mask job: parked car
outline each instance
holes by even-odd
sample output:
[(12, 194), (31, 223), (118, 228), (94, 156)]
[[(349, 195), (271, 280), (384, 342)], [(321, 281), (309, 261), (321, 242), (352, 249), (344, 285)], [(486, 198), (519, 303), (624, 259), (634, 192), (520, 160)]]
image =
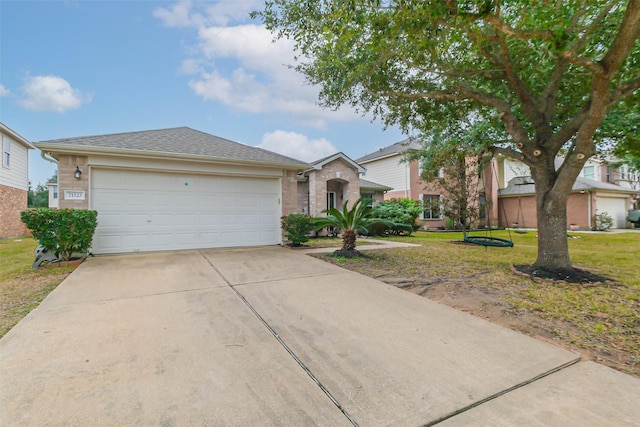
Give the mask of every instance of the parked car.
[(640, 210), (629, 210), (628, 213), (626, 220), (634, 224), (634, 228), (640, 228)]

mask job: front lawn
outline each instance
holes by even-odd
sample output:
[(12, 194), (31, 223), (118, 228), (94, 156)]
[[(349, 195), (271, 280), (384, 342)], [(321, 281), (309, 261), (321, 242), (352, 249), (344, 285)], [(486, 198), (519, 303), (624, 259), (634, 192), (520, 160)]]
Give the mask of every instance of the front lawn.
[(31, 266), (34, 258), (34, 250), (38, 242), (28, 236), (20, 239), (0, 239), (0, 338), (5, 335), (8, 331), (33, 309), (37, 307), (44, 298), (75, 269), (76, 265), (56, 266), (32, 270)]
[[(387, 239), (422, 244), (423, 247), (367, 251), (364, 258), (339, 260), (340, 266), (375, 278), (503, 325), (575, 350), (588, 358), (640, 377), (640, 276), (639, 271), (640, 233), (570, 233), (569, 247), (572, 261), (576, 267), (611, 278), (614, 281), (595, 285), (578, 285), (516, 276), (510, 269), (511, 264), (530, 264), (535, 261), (537, 250), (537, 231), (530, 231), (525, 234), (510, 233), (515, 244), (514, 248), (497, 248), (455, 243), (463, 238), (461, 233), (444, 233), (419, 232), (409, 237), (391, 237)], [(493, 232), (494, 237), (510, 238), (506, 231)], [(329, 255), (316, 255), (330, 262), (339, 262)]]

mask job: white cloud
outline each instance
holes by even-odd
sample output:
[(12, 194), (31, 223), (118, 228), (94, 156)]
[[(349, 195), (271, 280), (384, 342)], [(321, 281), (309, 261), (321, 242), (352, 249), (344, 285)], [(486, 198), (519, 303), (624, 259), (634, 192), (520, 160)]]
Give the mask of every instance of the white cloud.
[(83, 104), (91, 102), (91, 97), (84, 94), (80, 91), (71, 87), (71, 85), (64, 79), (60, 77), (51, 75), (39, 76), (28, 77), (22, 87), (23, 98), (18, 102), (25, 108), (34, 111), (49, 111), (61, 113), (79, 107)]
[(4, 85), (0, 84), (0, 97), (3, 97), (8, 96), (11, 94), (10, 90), (7, 89)]
[(264, 26), (246, 22), (249, 11), (260, 9), (263, 5), (262, 0), (226, 1), (205, 5), (187, 0), (175, 4), (170, 8), (159, 8), (153, 13), (168, 26), (192, 27), (197, 30), (197, 42), (191, 47), (189, 57), (183, 61), (180, 72), (194, 76), (188, 84), (196, 94), (204, 99), (219, 102), (232, 109), (254, 113), (286, 114), (297, 122), (324, 129), (328, 120), (341, 121), (356, 120), (360, 117), (350, 109), (335, 111), (320, 108), (317, 104), (319, 88), (306, 84), (304, 76), (286, 66), (295, 64), (293, 43), (287, 40), (279, 40), (273, 44), (273, 36)]
[(310, 162), (334, 154), (338, 151), (334, 145), (328, 140), (323, 138), (317, 139), (310, 139), (305, 135), (299, 133), (280, 130), (264, 134), (258, 147), (288, 156), (300, 160)]

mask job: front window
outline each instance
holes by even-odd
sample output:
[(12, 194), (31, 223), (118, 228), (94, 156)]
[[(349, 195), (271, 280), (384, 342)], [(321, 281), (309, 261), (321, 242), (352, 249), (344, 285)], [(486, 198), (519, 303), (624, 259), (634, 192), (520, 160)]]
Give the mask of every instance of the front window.
[(584, 178), (593, 179), (595, 178), (595, 167), (592, 165), (588, 166), (584, 166), (583, 170), (583, 174)]
[(3, 166), (8, 168), (9, 166), (10, 168), (10, 140), (5, 138), (2, 138), (3, 151), (2, 162)]
[(374, 193), (361, 193), (361, 201), (362, 205), (372, 208), (373, 208), (374, 200)]
[(435, 219), (439, 219), (442, 217), (441, 208), (441, 197), (438, 195), (422, 195), (423, 207), (422, 219), (426, 220)]
[(52, 186), (53, 199), (57, 199), (58, 197), (58, 186), (56, 185), (54, 186)]

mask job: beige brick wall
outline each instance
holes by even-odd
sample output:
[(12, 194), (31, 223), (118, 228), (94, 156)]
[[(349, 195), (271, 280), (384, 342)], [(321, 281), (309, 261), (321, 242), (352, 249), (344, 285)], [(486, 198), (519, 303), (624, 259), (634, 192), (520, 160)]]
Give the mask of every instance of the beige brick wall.
[[(58, 175), (59, 197), (59, 208), (89, 209), (89, 172), (86, 156), (64, 155), (58, 155)], [(64, 194), (65, 190), (85, 191), (85, 200), (81, 201), (75, 200), (65, 200)], [(77, 179), (73, 176), (77, 166), (82, 173), (81, 178)]]
[(285, 215), (297, 212), (298, 204), (297, 175), (295, 171), (285, 171), (282, 181), (282, 214)]
[(309, 185), (308, 181), (298, 181), (297, 186), (297, 213), (304, 213), (309, 214)]
[(0, 185), (0, 238), (18, 237), (26, 234), (26, 228), (20, 217), (20, 212), (27, 209), (28, 193), (27, 191), (11, 187)]
[(310, 172), (308, 184), (309, 186), (309, 212), (312, 216), (316, 216), (320, 215), (322, 210), (326, 209), (327, 192), (332, 191), (336, 192), (336, 207), (341, 209), (344, 202), (348, 200), (351, 206), (360, 196), (359, 174), (351, 165), (341, 159), (337, 159), (321, 167), (323, 169)]

